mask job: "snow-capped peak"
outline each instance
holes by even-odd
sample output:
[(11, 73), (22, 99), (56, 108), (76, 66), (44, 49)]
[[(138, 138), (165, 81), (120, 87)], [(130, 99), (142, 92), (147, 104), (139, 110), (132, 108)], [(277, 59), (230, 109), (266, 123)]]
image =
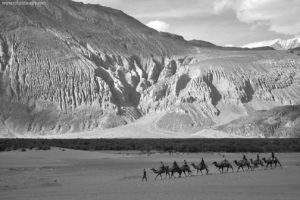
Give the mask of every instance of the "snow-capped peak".
[(281, 50), (285, 50), (295, 48), (300, 46), (300, 36), (297, 36), (297, 37), (289, 39), (284, 40), (279, 38), (277, 39), (265, 41), (256, 42), (247, 44), (241, 47), (246, 48), (255, 48), (259, 47), (268, 46), (275, 48), (273, 49)]

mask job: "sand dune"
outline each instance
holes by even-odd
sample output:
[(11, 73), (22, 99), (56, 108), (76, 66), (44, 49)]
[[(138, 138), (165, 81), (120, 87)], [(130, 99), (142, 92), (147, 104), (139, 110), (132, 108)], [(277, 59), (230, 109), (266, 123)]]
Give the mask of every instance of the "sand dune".
[[(270, 170), (258, 169), (254, 171), (234, 173), (219, 174), (215, 168), (211, 166), (212, 160), (221, 160), (221, 154), (216, 153), (194, 154), (161, 154), (141, 155), (137, 152), (91, 152), (85, 151), (53, 149), (49, 151), (5, 152), (0, 153), (1, 164), (0, 169), (0, 198), (5, 200), (16, 199), (28, 200), (43, 199), (47, 200), (54, 199), (81, 199), (102, 199), (126, 199), (130, 200), (137, 199), (215, 199), (219, 200), (226, 199), (298, 199), (300, 192), (300, 153), (282, 153), (277, 155), (283, 164), (283, 169), (276, 169)], [(198, 176), (193, 172), (194, 176), (174, 179), (153, 180), (155, 175), (150, 172), (149, 168), (158, 166), (161, 160), (168, 164), (175, 160), (181, 163), (185, 158), (188, 162), (198, 162), (203, 157), (208, 162), (211, 175)], [(149, 178), (148, 182), (141, 182), (141, 174), (144, 167), (148, 172)], [(229, 160), (240, 158), (242, 154), (225, 154)], [(254, 154), (247, 154), (248, 157), (254, 157)]]

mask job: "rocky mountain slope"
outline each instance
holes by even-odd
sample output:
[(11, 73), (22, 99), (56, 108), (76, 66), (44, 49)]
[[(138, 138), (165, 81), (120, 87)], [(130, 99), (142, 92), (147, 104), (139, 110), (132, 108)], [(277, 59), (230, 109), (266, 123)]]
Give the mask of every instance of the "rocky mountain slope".
[(241, 118), (233, 121), (225, 125), (218, 127), (219, 130), (222, 130), (236, 136), (236, 135), (240, 135), (245, 136), (245, 132), (249, 136), (274, 137), (290, 137), (288, 136), (296, 137), (300, 137), (300, 106), (298, 105), (296, 106), (287, 106), (279, 107), (268, 110), (264, 110), (256, 111), (245, 117), (241, 117)]
[[(256, 110), (273, 108), (284, 105), (295, 105), (300, 103), (300, 61), (298, 56), (286, 52), (270, 51), (255, 51), (225, 50), (211, 47), (207, 48), (191, 43), (176, 35), (158, 32), (144, 25), (121, 11), (97, 5), (78, 3), (67, 0), (48, 0), (44, 6), (18, 6), (0, 5), (0, 137), (51, 137), (51, 135), (65, 135), (93, 130), (100, 138), (105, 129), (121, 126), (120, 133), (123, 126), (154, 114), (159, 117), (153, 118), (149, 127), (167, 137), (180, 136), (190, 136), (204, 129), (207, 130), (247, 115)], [(275, 136), (295, 136), (284, 133), (279, 133)], [(246, 131), (237, 135), (249, 135)], [(271, 135), (266, 131), (265, 136)]]
[(264, 41), (256, 42), (247, 44), (242, 47), (246, 48), (250, 48), (265, 47), (267, 46), (272, 47), (277, 50), (285, 50), (292, 49), (298, 47), (300, 47), (300, 36), (297, 37), (285, 40), (281, 39), (279, 39)]

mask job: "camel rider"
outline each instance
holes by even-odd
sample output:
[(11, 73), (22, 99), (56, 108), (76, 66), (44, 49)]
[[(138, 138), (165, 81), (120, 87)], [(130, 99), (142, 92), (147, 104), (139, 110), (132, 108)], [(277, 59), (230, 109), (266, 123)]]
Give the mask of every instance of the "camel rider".
[(173, 168), (178, 168), (178, 165), (176, 161), (174, 161), (173, 164)]
[(165, 166), (163, 162), (161, 160), (160, 165), (161, 163), (160, 169), (163, 170), (165, 169)]
[(271, 153), (271, 160), (274, 161), (275, 160), (275, 156), (273, 150)]
[(203, 157), (201, 160), (201, 166), (204, 166), (205, 164)]
[(184, 162), (184, 166), (187, 167), (188, 167), (188, 165), (185, 159)]
[(247, 159), (244, 153), (243, 158), (244, 159), (242, 160), (247, 161)]
[(260, 157), (258, 153), (257, 155), (257, 161), (261, 160), (260, 159)]
[(226, 163), (228, 162), (225, 156), (225, 154), (223, 154), (223, 158), (224, 158), (223, 162)]

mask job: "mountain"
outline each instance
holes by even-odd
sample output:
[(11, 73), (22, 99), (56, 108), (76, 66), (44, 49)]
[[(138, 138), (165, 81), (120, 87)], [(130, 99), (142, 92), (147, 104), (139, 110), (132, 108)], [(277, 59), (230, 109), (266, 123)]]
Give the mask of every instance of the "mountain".
[(245, 48), (250, 48), (265, 47), (267, 46), (272, 47), (277, 50), (285, 50), (292, 49), (298, 47), (300, 47), (300, 36), (297, 37), (285, 40), (281, 39), (277, 39), (265, 41), (250, 43), (243, 46)]
[(212, 43), (206, 41), (200, 40), (191, 40), (188, 42), (198, 47), (216, 47), (216, 45)]
[(294, 48), (291, 49), (289, 50), (300, 51), (300, 47), (298, 47)]
[(253, 48), (246, 48), (230, 46), (218, 46), (210, 42), (205, 41), (201, 40), (189, 40), (191, 41), (187, 41), (191, 44), (198, 47), (205, 47), (217, 49), (226, 50), (245, 51), (244, 50), (275, 50), (273, 47), (265, 46)]
[(247, 116), (233, 121), (225, 125), (218, 127), (219, 130), (225, 131), (233, 135), (240, 135), (245, 136), (244, 133), (247, 132), (248, 136), (258, 136), (260, 133), (262, 137), (266, 137), (265, 133), (269, 133), (268, 137), (283, 137), (287, 136), (300, 137), (300, 105), (295, 106), (288, 106), (278, 107), (268, 110), (264, 110), (256, 111)]
[(289, 49), (288, 52), (291, 53), (295, 54), (296, 55), (300, 56), (300, 47), (296, 47), (296, 48)]
[[(263, 50), (242, 50), (238, 48), (231, 49), (216, 47), (207, 42), (187, 41), (181, 36), (169, 33), (159, 32), (146, 26), (135, 19), (118, 10), (98, 5), (86, 4), (64, 0), (45, 0), (45, 4), (38, 6), (22, 6), (0, 5), (0, 137), (7, 137), (165, 137), (241, 137), (248, 136), (247, 128), (237, 134), (215, 128), (246, 116), (258, 110), (268, 110), (281, 106), (300, 105), (300, 59), (297, 55), (281, 51)], [(258, 133), (251, 137), (271, 136), (267, 128), (265, 133)], [(292, 137), (296, 135), (277, 132), (277, 137)]]

